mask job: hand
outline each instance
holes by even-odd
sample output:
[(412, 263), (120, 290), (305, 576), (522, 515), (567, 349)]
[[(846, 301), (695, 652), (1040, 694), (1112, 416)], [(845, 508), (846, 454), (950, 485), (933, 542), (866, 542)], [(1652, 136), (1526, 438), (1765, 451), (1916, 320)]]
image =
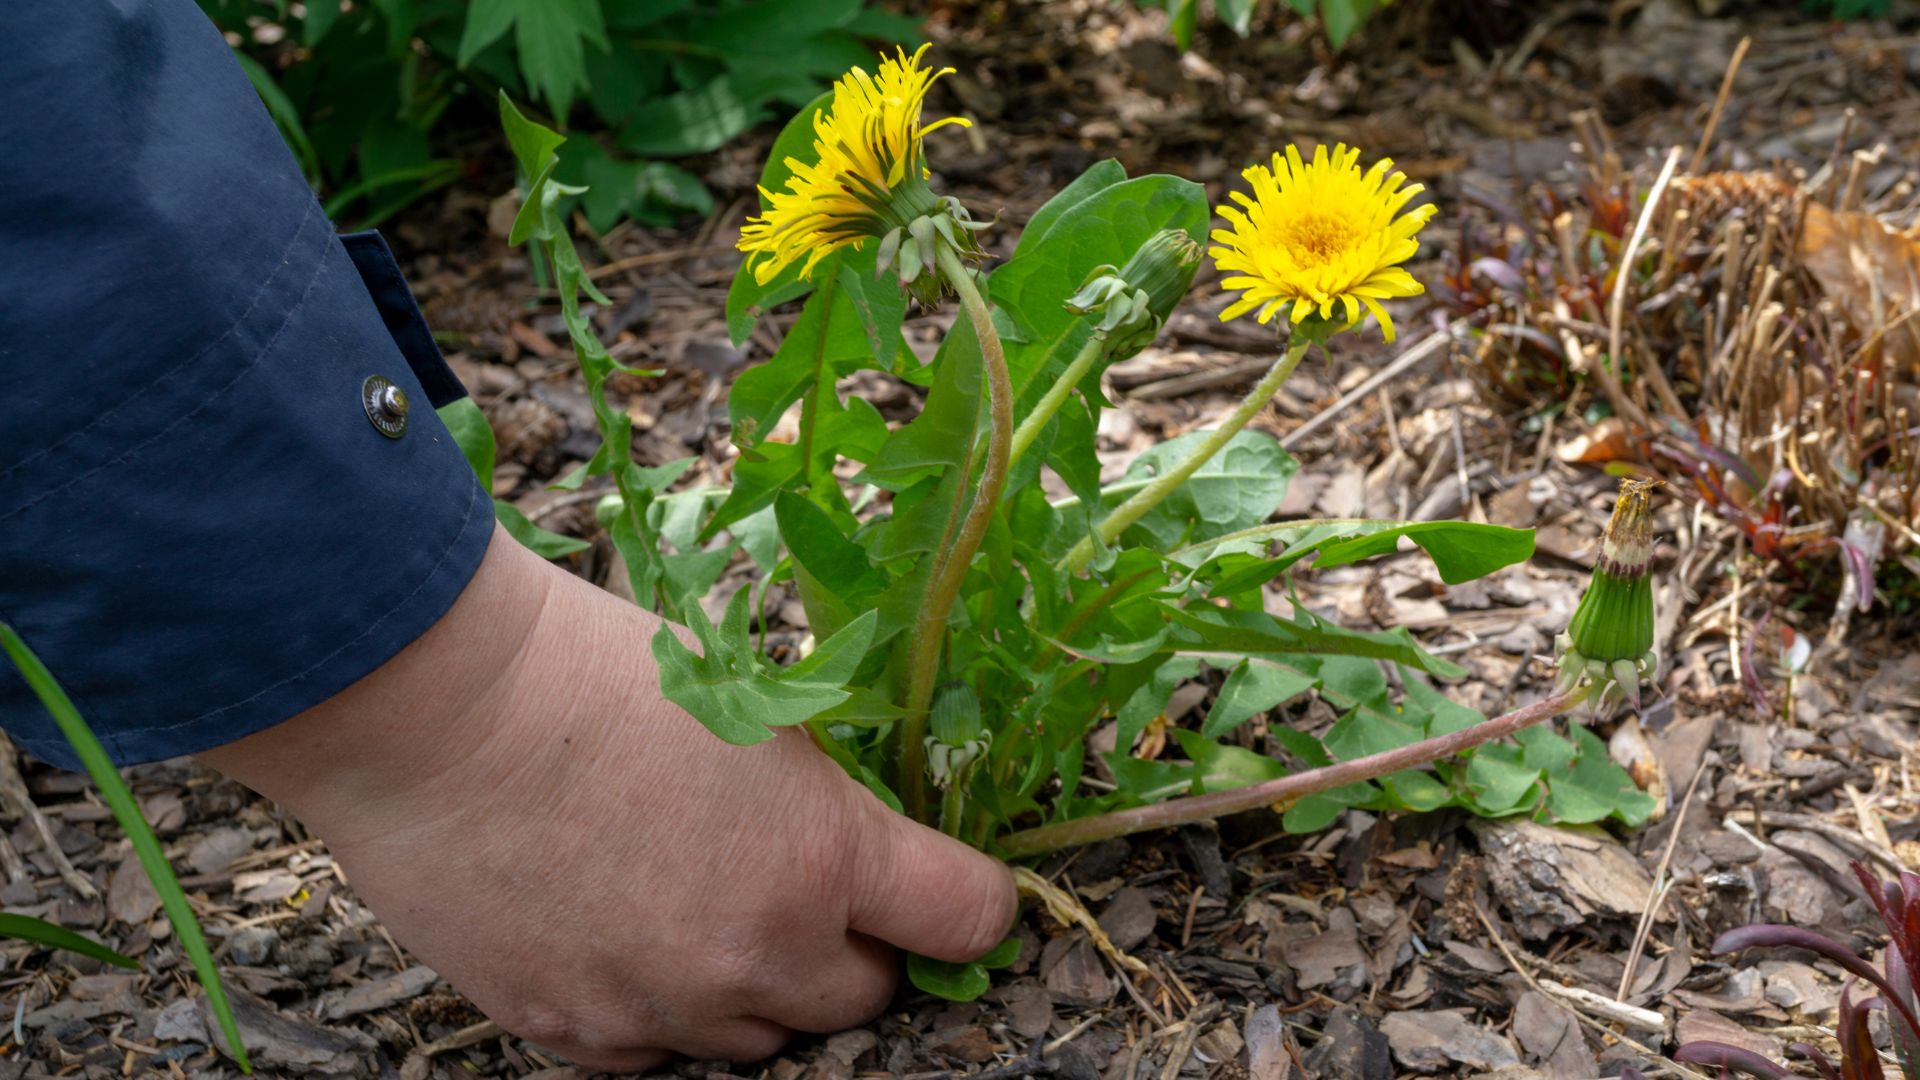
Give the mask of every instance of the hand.
[(269, 730), (203, 755), (203, 759), (286, 806), (328, 843), (354, 887), (402, 943), (510, 1031), (592, 1068), (635, 1071), (660, 1064), (673, 1052), (743, 1061), (772, 1055), (794, 1030), (831, 1032), (868, 1020), (890, 1001), (897, 971), (891, 945), (947, 960), (969, 960), (999, 943), (1014, 917), (1015, 891), (1001, 863), (888, 810), (794, 730), (753, 748), (725, 745), (661, 696), (648, 642), (659, 620), (534, 557), (498, 530), (480, 570), (446, 617), (398, 656), (333, 699)]

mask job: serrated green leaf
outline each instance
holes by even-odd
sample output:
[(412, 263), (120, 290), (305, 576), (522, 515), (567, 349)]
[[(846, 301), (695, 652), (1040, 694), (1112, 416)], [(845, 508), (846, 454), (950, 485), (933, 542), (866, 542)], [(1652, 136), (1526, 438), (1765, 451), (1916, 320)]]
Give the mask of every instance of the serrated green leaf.
[(1322, 545), (1312, 565), (1319, 569), (1343, 566), (1364, 559), (1395, 552), (1401, 536), (1410, 539), (1428, 554), (1446, 584), (1461, 584), (1531, 558), (1534, 548), (1533, 530), (1461, 521), (1431, 521), (1405, 524)]
[(1603, 742), (1584, 727), (1574, 725), (1576, 755), (1571, 763), (1548, 774), (1547, 812), (1557, 821), (1568, 825), (1594, 822), (1612, 816), (1632, 828), (1644, 822), (1653, 809), (1653, 799), (1637, 788), (1629, 774), (1611, 759)]
[(891, 435), (858, 479), (897, 487), (913, 483), (933, 471), (955, 467), (968, 459), (980, 420), (982, 393), (981, 383), (982, 369), (978, 340), (973, 334), (970, 322), (962, 320), (956, 323), (944, 342), (936, 365), (935, 380), (919, 416)]
[(516, 0), (471, 0), (466, 9), (466, 16), (458, 48), (456, 62), (462, 68), (466, 67), (479, 52), (507, 33), (518, 16), (519, 10)]
[(735, 593), (721, 627), (713, 627), (697, 602), (685, 607), (689, 627), (702, 643), (704, 655), (689, 650), (665, 623), (652, 639), (652, 652), (659, 669), (662, 694), (691, 714), (719, 738), (735, 745), (750, 745), (773, 738), (773, 728), (805, 723), (848, 699), (843, 689), (807, 680), (840, 673), (847, 653), (872, 638), (873, 620), (845, 629), (827, 644), (844, 639), (833, 651), (789, 683), (770, 674), (748, 634), (748, 589)]
[(1351, 631), (1324, 620), (1303, 609), (1297, 611), (1295, 620), (1282, 620), (1266, 613), (1204, 606), (1165, 607), (1166, 615), (1179, 627), (1170, 643), (1192, 651), (1219, 652), (1242, 656), (1355, 656), (1386, 659), (1445, 678), (1460, 678), (1464, 670), (1423, 650), (1403, 626), (1384, 632)]

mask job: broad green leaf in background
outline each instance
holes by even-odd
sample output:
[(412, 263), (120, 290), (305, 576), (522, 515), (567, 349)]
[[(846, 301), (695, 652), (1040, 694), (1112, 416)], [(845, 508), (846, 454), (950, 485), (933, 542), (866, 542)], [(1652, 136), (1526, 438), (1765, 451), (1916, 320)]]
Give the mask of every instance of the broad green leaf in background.
[(1639, 790), (1625, 770), (1612, 761), (1603, 742), (1583, 726), (1574, 723), (1572, 729), (1577, 753), (1571, 763), (1550, 773), (1546, 809), (1555, 820), (1567, 824), (1582, 824), (1612, 817), (1631, 828), (1644, 823), (1654, 807), (1652, 798)]
[(529, 89), (546, 100), (556, 118), (564, 122), (574, 96), (587, 88), (584, 47), (589, 44), (602, 52), (610, 48), (599, 0), (472, 0), (458, 48), (457, 63), (464, 69), (481, 50), (505, 34), (510, 27), (515, 30), (519, 67)]
[(1047, 382), (1047, 376), (1064, 369), (1092, 329), (1087, 320), (1066, 310), (1063, 304), (1100, 265), (1123, 265), (1146, 240), (1165, 228), (1183, 229), (1198, 242), (1204, 240), (1210, 213), (1203, 186), (1163, 174), (1112, 183), (1114, 172), (1103, 163), (1055, 198), (1075, 200), (1054, 213), (1029, 224), (1028, 234), (1040, 227), (1039, 238), (1029, 241), (1025, 233), (1013, 259), (990, 274), (987, 287), (993, 303), (1002, 308), (1026, 340), (1006, 342), (1006, 357), (1016, 400)]
[(1210, 739), (1219, 738), (1254, 716), (1271, 710), (1318, 685), (1318, 680), (1297, 670), (1261, 661), (1247, 660), (1234, 667), (1225, 681), (1201, 728), (1202, 735)]
[(250, 1063), (212, 957), (190, 905), (156, 837), (127, 786), (104, 749), (59, 683), (10, 625), (0, 621), (0, 651), (4, 651), (56, 723), (108, 805), (153, 886), (184, 953), (188, 956), (233, 1056), (244, 1072), (251, 1073)]
[(1195, 766), (1193, 788), (1195, 794), (1234, 789), (1278, 778), (1288, 773), (1283, 763), (1242, 747), (1218, 744), (1191, 730), (1174, 729), (1173, 736)]
[(1108, 158), (1095, 163), (1049, 199), (1027, 222), (1022, 229), (1012, 257), (1017, 259), (1029, 253), (1047, 234), (1062, 215), (1101, 191), (1128, 180), (1124, 167), (1116, 160)]
[[(1266, 520), (1283, 501), (1291, 477), (1299, 465), (1270, 434), (1244, 429), (1171, 495), (1144, 515), (1128, 532), (1145, 534), (1148, 543), (1163, 550), (1247, 528)], [(1109, 510), (1183, 460), (1212, 433), (1196, 430), (1150, 448), (1132, 461), (1121, 481), (1103, 490), (1103, 501)]]
[(1522, 806), (1522, 801), (1531, 792), (1535, 791), (1540, 779), (1540, 769), (1526, 765), (1524, 750), (1517, 746), (1494, 743), (1481, 746), (1474, 751), (1466, 771), (1465, 783), (1473, 799), (1475, 812), (1485, 815), (1499, 815), (1529, 808)]

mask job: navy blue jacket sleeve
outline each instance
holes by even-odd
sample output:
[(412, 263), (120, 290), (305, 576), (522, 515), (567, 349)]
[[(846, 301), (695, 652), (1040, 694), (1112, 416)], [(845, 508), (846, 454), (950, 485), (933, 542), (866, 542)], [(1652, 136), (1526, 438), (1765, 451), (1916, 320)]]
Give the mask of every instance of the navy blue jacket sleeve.
[[(63, 683), (114, 758), (124, 764), (194, 752), (257, 732), (329, 697), (378, 667), (441, 617), (475, 572), (492, 530), (491, 504), (431, 408), (460, 395), (378, 235), (337, 236), (220, 35), (190, 0), (0, 3), (0, 462), (0, 612)], [(71, 768), (77, 762), (16, 671), (0, 663), (0, 723), (28, 751)], [(409, 398), (404, 430), (396, 439), (379, 431), (362, 399), (369, 376), (386, 377)]]

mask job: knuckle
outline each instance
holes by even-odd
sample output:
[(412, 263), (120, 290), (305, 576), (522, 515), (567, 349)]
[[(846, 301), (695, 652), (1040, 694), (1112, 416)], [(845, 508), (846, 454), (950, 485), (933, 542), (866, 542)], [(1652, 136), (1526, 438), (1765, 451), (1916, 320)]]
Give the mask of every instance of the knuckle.
[(569, 1011), (540, 1001), (527, 1001), (489, 1013), (503, 1028), (540, 1047), (563, 1052), (588, 1049), (580, 1039), (581, 1026)]

